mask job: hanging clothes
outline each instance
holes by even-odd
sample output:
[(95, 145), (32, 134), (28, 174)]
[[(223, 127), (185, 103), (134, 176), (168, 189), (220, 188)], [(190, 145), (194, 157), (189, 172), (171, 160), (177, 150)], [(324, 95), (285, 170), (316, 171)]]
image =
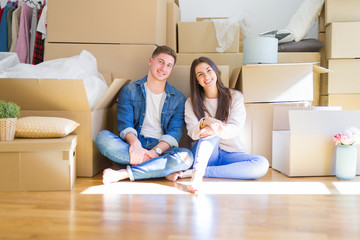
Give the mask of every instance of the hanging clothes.
[(10, 52), (14, 52), (16, 51), (16, 47), (18, 39), (19, 27), (20, 21), (20, 17), (22, 5), (22, 2), (18, 2), (18, 6), (16, 10), (13, 12), (12, 17), (12, 30), (11, 32), (12, 36), (12, 40), (11, 45), (9, 51)]
[(30, 40), (30, 31), (32, 16), (33, 9), (30, 7), (25, 3), (22, 5), (20, 17), (19, 31), (17, 43), (16, 48), (16, 52), (18, 55), (19, 59), (21, 63), (29, 63)]
[(35, 40), (34, 45), (34, 49), (32, 57), (32, 64), (35, 65), (41, 62), (43, 62), (44, 46), (44, 40), (42, 36), (42, 33), (38, 31), (41, 17), (44, 11), (44, 8), (46, 8), (46, 6), (42, 5), (38, 13), (38, 23)]
[(38, 20), (38, 11), (37, 7), (33, 7), (32, 18), (30, 30), (30, 41), (29, 58), (29, 63), (32, 63), (33, 56), (34, 50), (35, 41), (36, 35), (36, 31)]
[(7, 19), (7, 45), (8, 51), (9, 51), (12, 41), (12, 19), (13, 13), (17, 8), (16, 4), (14, 4), (14, 6), (8, 11), (6, 19)]
[(1, 17), (0, 28), (0, 52), (8, 52), (8, 42), (7, 25), (7, 14), (10, 9), (14, 6), (14, 2), (11, 2), (5, 6)]

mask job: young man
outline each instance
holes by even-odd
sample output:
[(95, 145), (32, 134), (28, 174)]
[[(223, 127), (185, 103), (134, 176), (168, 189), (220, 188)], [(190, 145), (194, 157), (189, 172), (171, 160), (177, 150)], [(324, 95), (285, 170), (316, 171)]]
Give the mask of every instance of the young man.
[(127, 169), (114, 170), (109, 168), (104, 170), (103, 175), (103, 183), (108, 183), (115, 182), (129, 178), (133, 181), (142, 179), (164, 177), (174, 182), (177, 178), (176, 174), (191, 167), (193, 161), (193, 157), (191, 151), (185, 148), (177, 148), (185, 126), (184, 117), (184, 106), (186, 98), (183, 94), (168, 83), (167, 80), (176, 62), (176, 53), (170, 48), (166, 46), (159, 46), (154, 51), (148, 63), (149, 67), (148, 73), (145, 77), (126, 86), (120, 92), (117, 107), (118, 126), (119, 136), (107, 130), (102, 131), (97, 135), (96, 142), (98, 148), (102, 154), (116, 163), (127, 165)]

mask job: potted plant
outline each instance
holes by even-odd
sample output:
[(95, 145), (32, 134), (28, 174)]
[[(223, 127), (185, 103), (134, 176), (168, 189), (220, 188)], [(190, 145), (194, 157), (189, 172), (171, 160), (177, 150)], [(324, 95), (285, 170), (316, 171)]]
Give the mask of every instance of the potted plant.
[(2, 100), (0, 100), (0, 141), (10, 141), (14, 139), (16, 128), (17, 117), (18, 117), (20, 112), (20, 108), (16, 103), (12, 102), (6, 102)]

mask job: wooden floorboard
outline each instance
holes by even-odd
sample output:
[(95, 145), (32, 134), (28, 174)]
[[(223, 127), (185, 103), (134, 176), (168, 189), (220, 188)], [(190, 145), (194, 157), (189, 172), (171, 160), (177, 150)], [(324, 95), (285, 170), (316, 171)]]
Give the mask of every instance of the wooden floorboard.
[(333, 176), (325, 177), (312, 177), (290, 178), (274, 170), (270, 169), (267, 175), (260, 179), (250, 181), (223, 179), (206, 179), (202, 190), (198, 195), (190, 194), (185, 191), (188, 178), (175, 183), (161, 179), (132, 182), (126, 181), (104, 186), (101, 182), (101, 174), (91, 178), (78, 178), (72, 191), (31, 192), (0, 192), (0, 239), (44, 239), (48, 240), (65, 239), (146, 239), (167, 240), (218, 239), (232, 240), (239, 239), (332, 239), (360, 239), (360, 175), (350, 181), (342, 181)]

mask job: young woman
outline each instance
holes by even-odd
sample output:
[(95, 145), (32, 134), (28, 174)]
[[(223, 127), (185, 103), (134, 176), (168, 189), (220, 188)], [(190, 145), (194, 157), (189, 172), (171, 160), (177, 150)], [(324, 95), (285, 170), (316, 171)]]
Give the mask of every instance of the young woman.
[(185, 119), (188, 135), (195, 141), (192, 150), (194, 157), (194, 163), (193, 168), (182, 173), (177, 173), (179, 178), (193, 177), (187, 189), (191, 192), (197, 191), (204, 177), (243, 179), (255, 179), (263, 176), (267, 173), (269, 166), (268, 160), (262, 156), (245, 153), (245, 147), (240, 138), (246, 118), (246, 113), (244, 104), (243, 95), (239, 91), (225, 87), (221, 80), (220, 73), (216, 65), (211, 59), (205, 57), (201, 57), (193, 61), (190, 72), (191, 97), (186, 100), (185, 107)]

